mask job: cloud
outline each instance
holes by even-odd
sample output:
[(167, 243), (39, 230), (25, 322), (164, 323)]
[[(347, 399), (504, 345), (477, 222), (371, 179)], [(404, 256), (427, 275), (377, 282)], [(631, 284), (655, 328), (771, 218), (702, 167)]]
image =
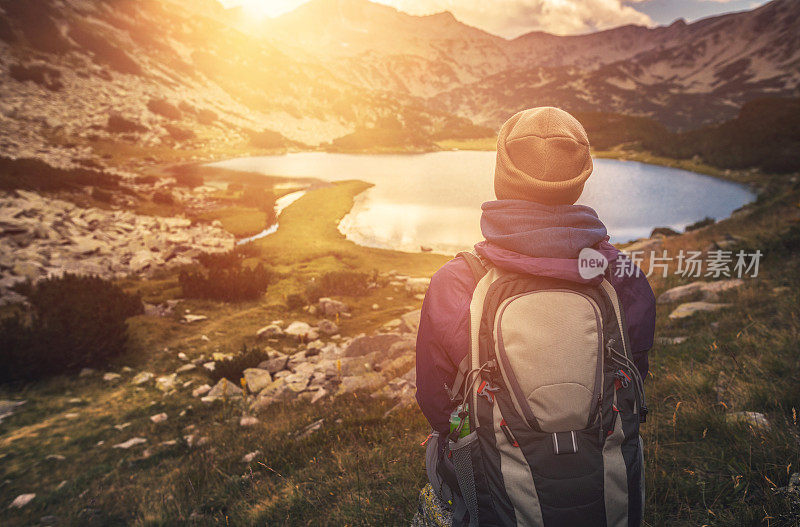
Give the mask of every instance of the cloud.
[(451, 11), (460, 21), (506, 37), (514, 37), (524, 33), (536, 30), (559, 34), (579, 34), (628, 24), (653, 25), (651, 17), (618, 0), (376, 0), (382, 3), (393, 6), (403, 11), (418, 15), (429, 14), (446, 10)]

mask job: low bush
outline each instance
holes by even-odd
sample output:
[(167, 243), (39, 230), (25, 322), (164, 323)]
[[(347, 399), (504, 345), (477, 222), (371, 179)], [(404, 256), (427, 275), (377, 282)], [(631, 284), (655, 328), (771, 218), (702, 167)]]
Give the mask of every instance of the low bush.
[(150, 99), (147, 104), (147, 108), (153, 113), (164, 117), (171, 120), (180, 120), (182, 116), (182, 112), (175, 106), (164, 99)]
[(155, 191), (153, 195), (152, 200), (154, 203), (170, 205), (174, 204), (175, 202), (174, 198), (171, 192), (167, 191)]
[(315, 302), (321, 297), (337, 295), (358, 296), (366, 295), (370, 284), (370, 277), (367, 273), (345, 270), (328, 272), (312, 281), (308, 286), (306, 290), (306, 296), (309, 301)]
[(289, 311), (295, 311), (300, 309), (305, 306), (307, 302), (305, 296), (301, 294), (297, 293), (293, 293), (286, 296), (286, 306)]
[(61, 71), (44, 65), (37, 65), (25, 66), (16, 64), (9, 67), (9, 75), (16, 80), (20, 82), (33, 82), (51, 91), (58, 91), (62, 89), (63, 85), (61, 81)]
[(196, 134), (191, 130), (177, 126), (169, 124), (164, 124), (164, 127), (167, 131), (170, 137), (176, 141), (186, 141), (191, 140), (196, 138)]
[(63, 169), (54, 167), (38, 159), (30, 158), (22, 158), (16, 159), (0, 156), (0, 189), (5, 190), (19, 189), (45, 191), (69, 190), (89, 186), (100, 187), (106, 189), (119, 189), (119, 177), (103, 171), (80, 168)]
[(171, 169), (170, 171), (171, 175), (175, 178), (177, 187), (178, 186), (193, 188), (204, 185), (204, 179), (200, 172), (200, 168), (196, 165), (181, 165)]
[(106, 126), (106, 130), (111, 133), (143, 133), (148, 131), (147, 127), (126, 118), (118, 114), (113, 114), (109, 116)]
[(214, 370), (209, 373), (210, 380), (215, 384), (221, 379), (225, 378), (239, 387), (244, 370), (250, 368), (255, 368), (262, 362), (269, 358), (268, 354), (264, 351), (254, 348), (248, 348), (243, 344), (241, 351), (231, 358), (222, 360), (216, 362)]
[(239, 249), (227, 253), (209, 254), (204, 254), (199, 257), (201, 266), (193, 270), (182, 271), (179, 275), (179, 282), (184, 298), (190, 298), (232, 302), (255, 300), (262, 296), (266, 291), (272, 279), (272, 273), (260, 263), (254, 267), (249, 267), (242, 264), (245, 256)]
[(706, 217), (703, 219), (686, 226), (684, 231), (688, 232), (696, 230), (713, 224), (717, 221), (713, 218), (709, 217)]
[(125, 351), (127, 338), (126, 318), (143, 313), (143, 305), (139, 297), (128, 294), (109, 281), (93, 276), (78, 276), (67, 274), (62, 277), (43, 280), (34, 285), (26, 284), (17, 289), (28, 298), (30, 306), (27, 311), (20, 311), (0, 321), (0, 382), (7, 382), (39, 379), (57, 373), (73, 371), (85, 367), (98, 367)]

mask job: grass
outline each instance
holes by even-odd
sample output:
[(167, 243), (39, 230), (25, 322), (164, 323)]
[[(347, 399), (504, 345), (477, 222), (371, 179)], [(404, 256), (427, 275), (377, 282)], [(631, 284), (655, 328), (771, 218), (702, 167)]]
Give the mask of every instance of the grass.
[[(105, 383), (98, 376), (83, 378), (64, 376), (15, 388), (0, 387), (0, 398), (28, 399), (27, 405), (0, 425), (0, 524), (30, 525), (51, 514), (64, 523), (86, 525), (407, 525), (416, 505), (417, 491), (425, 482), (422, 442), (429, 428), (418, 410), (407, 410), (384, 420), (389, 403), (360, 394), (314, 405), (300, 404), (271, 407), (253, 428), (239, 427), (240, 403), (205, 405), (187, 394), (209, 378), (198, 370), (179, 377), (193, 384), (167, 397), (152, 387), (136, 388), (128, 382), (135, 372), (171, 373), (179, 365), (178, 352), (194, 358), (256, 345), (255, 331), (275, 319), (312, 321), (304, 311), (286, 311), (286, 295), (304, 291), (310, 278), (337, 269), (396, 271), (415, 276), (428, 276), (446, 260), (441, 255), (405, 253), (364, 248), (347, 241), (335, 227), (367, 183), (349, 181), (315, 188), (284, 211), (277, 234), (256, 242), (257, 256), (279, 275), (261, 300), (234, 305), (202, 301), (181, 301), (170, 318), (139, 316), (130, 320), (131, 351), (108, 366), (110, 372), (132, 367), (118, 386)], [(655, 346), (650, 354), (651, 374), (646, 384), (650, 414), (643, 430), (648, 488), (645, 525), (797, 525), (798, 505), (776, 492), (800, 466), (800, 434), (796, 418), (800, 381), (797, 344), (800, 340), (800, 254), (791, 249), (763, 260), (760, 276), (723, 298), (734, 307), (678, 323), (667, 318), (672, 306), (658, 306), (656, 336), (689, 336), (685, 344)], [(781, 233), (800, 218), (800, 189), (765, 179), (766, 192), (744, 214), (664, 242), (666, 250), (700, 249), (729, 233), (741, 237), (742, 247), (780, 246)], [(384, 323), (419, 305), (419, 298), (383, 282), (364, 297), (344, 297), (354, 316), (339, 320), (343, 336), (374, 332)], [(179, 296), (174, 270), (145, 280), (125, 279), (120, 284), (152, 303)], [(762, 411), (772, 424), (768, 431), (728, 422), (724, 416), (731, 411)], [(38, 496), (21, 511), (5, 508), (17, 495), (34, 491)], [(147, 437), (148, 443), (125, 451), (110, 446), (136, 436)], [(683, 281), (672, 277), (650, 279), (657, 294)], [(309, 438), (297, 440), (297, 433), (319, 418), (324, 426)], [(178, 322), (185, 311), (210, 317), (191, 326)], [(188, 447), (182, 436), (209, 437), (206, 447)], [(285, 339), (271, 345), (291, 353), (297, 346)], [(165, 423), (153, 424), (148, 417), (164, 411), (169, 417)], [(251, 463), (242, 463), (242, 455), (261, 450)], [(51, 453), (65, 456), (65, 460), (46, 459)], [(132, 423), (121, 431), (113, 425)]]
[(253, 207), (249, 207), (238, 205), (235, 205), (199, 215), (197, 219), (209, 221), (218, 219), (225, 230), (231, 233), (237, 238), (244, 238), (259, 233), (267, 227), (267, 213)]

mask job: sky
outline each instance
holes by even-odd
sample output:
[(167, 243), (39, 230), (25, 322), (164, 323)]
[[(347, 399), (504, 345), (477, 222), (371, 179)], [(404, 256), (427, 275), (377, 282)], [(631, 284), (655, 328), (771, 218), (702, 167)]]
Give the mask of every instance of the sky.
[[(373, 0), (412, 14), (422, 15), (449, 10), (462, 22), (505, 37), (510, 38), (535, 30), (559, 34), (580, 34), (630, 24), (653, 26), (669, 24), (680, 17), (690, 21), (721, 13), (749, 9), (765, 4), (767, 0)], [(226, 6), (242, 5), (251, 16), (274, 16), (290, 11), (306, 0), (219, 0)]]

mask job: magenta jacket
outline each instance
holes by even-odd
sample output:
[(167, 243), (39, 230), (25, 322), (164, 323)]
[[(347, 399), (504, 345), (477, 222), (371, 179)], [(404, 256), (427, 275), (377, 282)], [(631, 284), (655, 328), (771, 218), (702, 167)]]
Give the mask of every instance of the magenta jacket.
[[(476, 252), (499, 268), (522, 273), (564, 279), (582, 283), (597, 281), (602, 279), (585, 280), (578, 274), (577, 253), (582, 247), (594, 247), (608, 258), (612, 272), (611, 282), (619, 297), (628, 325), (629, 336), (635, 363), (644, 379), (648, 371), (648, 352), (653, 342), (655, 323), (655, 298), (645, 275), (636, 269), (631, 272), (615, 272), (622, 262), (618, 250), (609, 243), (605, 228), (591, 208), (579, 206), (546, 206), (514, 200), (503, 200), (484, 203), (481, 227), (487, 240), (475, 245)], [(436, 431), (447, 432), (452, 408), (445, 385), (452, 386), (458, 366), (469, 350), (469, 307), (476, 282), (468, 265), (462, 258), (455, 258), (438, 270), (433, 276), (423, 304), (416, 347), (417, 401), (426, 418)]]

